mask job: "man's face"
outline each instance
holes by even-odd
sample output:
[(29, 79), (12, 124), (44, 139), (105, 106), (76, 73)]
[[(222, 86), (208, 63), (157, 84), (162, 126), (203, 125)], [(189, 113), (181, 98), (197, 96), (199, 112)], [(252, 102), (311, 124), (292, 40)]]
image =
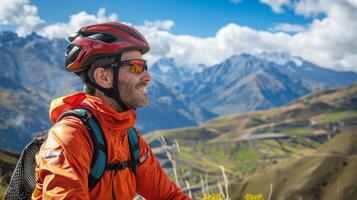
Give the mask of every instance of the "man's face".
[[(130, 71), (130, 66), (121, 66), (119, 70), (119, 87), (120, 95), (123, 101), (128, 107), (133, 108), (145, 107), (148, 103), (147, 87), (151, 80), (151, 77), (147, 71), (144, 71), (140, 73), (135, 73)], [(142, 54), (137, 50), (132, 50), (134, 51), (129, 51), (122, 53), (122, 56), (121, 60), (142, 59)]]

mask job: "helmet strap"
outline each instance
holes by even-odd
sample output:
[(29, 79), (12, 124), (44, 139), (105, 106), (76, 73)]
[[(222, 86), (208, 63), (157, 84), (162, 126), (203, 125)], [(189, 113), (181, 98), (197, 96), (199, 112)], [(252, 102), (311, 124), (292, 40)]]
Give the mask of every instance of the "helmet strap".
[[(121, 108), (125, 111), (129, 110), (128, 106), (123, 102), (120, 96), (120, 93), (118, 85), (119, 85), (119, 67), (114, 67), (113, 70), (113, 78), (112, 87), (110, 88), (104, 88), (99, 85), (94, 81), (91, 81), (88, 75), (89, 74), (85, 72), (85, 82), (90, 84), (91, 85), (95, 88), (103, 92), (106, 96), (111, 98), (115, 100)], [(115, 62), (117, 62), (121, 60), (121, 54), (119, 54), (118, 58), (117, 56)]]
[(119, 84), (119, 67), (115, 67), (114, 69), (113, 67), (113, 83), (112, 88), (110, 88), (112, 92), (111, 91), (110, 97), (114, 99), (122, 108), (124, 111), (128, 110), (128, 108), (122, 100), (120, 96), (120, 91), (118, 86)]

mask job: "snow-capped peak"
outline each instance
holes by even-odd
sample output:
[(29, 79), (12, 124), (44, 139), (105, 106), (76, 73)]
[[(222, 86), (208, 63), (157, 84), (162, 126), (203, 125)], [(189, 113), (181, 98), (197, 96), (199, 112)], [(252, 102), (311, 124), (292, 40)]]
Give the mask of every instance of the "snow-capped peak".
[(295, 66), (302, 66), (303, 62), (303, 59), (299, 57), (290, 55), (288, 52), (264, 52), (256, 56), (262, 59), (264, 59), (268, 61), (273, 62), (280, 65), (284, 65), (289, 62), (293, 62), (297, 65)]

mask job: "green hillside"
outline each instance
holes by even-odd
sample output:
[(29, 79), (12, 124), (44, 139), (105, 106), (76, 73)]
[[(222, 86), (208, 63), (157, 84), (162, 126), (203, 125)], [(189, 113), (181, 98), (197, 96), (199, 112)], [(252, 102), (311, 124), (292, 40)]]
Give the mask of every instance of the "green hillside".
[(333, 139), (322, 146), (312, 153), (299, 158), (295, 158), (274, 166), (265, 169), (258, 173), (253, 175), (245, 180), (231, 185), (232, 196), (236, 199), (242, 199), (244, 193), (260, 193), (267, 197), (270, 191), (270, 185), (273, 185), (272, 199), (280, 200), (281, 199), (301, 199), (308, 200), (321, 199), (325, 200), (348, 199), (354, 199), (357, 194), (357, 183), (356, 181), (357, 173), (356, 169), (357, 165), (357, 132), (338, 135)]
[[(219, 165), (223, 165), (230, 180), (244, 180), (252, 174), (263, 170), (271, 166), (280, 166), (280, 164), (293, 159), (306, 158), (324, 143), (337, 135), (342, 135), (357, 130), (357, 85), (352, 85), (340, 90), (328, 90), (307, 96), (280, 108), (243, 114), (220, 117), (198, 127), (193, 127), (170, 130), (165, 130), (153, 132), (146, 136), (147, 141), (153, 141), (160, 136), (164, 136), (169, 145), (177, 142), (180, 147), (180, 154), (174, 147), (171, 152), (176, 160), (179, 175), (185, 180), (189, 180), (192, 185), (200, 185), (200, 177), (207, 173), (209, 182), (215, 184), (220, 173)], [(164, 152), (157, 157), (165, 158)]]

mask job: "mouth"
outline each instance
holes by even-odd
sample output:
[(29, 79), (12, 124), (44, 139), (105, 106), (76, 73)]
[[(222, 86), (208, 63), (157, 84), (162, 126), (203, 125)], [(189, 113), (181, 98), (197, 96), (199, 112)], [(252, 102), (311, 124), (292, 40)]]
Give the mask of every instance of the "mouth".
[(142, 86), (140, 87), (136, 87), (136, 90), (145, 94), (147, 94), (147, 87), (146, 86)]

